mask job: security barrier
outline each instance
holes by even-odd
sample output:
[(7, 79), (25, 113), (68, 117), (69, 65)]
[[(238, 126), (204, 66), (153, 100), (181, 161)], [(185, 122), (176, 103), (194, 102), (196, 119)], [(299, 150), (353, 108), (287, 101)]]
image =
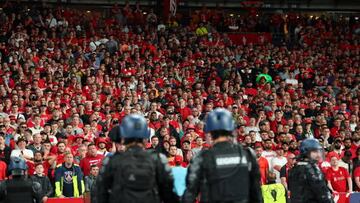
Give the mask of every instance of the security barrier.
[(47, 202), (45, 203), (85, 203), (84, 199), (82, 198), (49, 198)]
[(90, 200), (90, 193), (85, 193), (83, 197), (84, 198), (49, 198), (47, 202), (45, 203), (88, 203), (92, 202)]
[[(360, 203), (360, 193), (350, 193), (352, 194), (346, 193), (336, 193), (332, 196), (334, 196), (335, 203)], [(47, 202), (48, 203), (90, 203), (90, 201), (89, 194), (87, 194), (83, 196), (85, 197), (83, 198), (49, 198)]]

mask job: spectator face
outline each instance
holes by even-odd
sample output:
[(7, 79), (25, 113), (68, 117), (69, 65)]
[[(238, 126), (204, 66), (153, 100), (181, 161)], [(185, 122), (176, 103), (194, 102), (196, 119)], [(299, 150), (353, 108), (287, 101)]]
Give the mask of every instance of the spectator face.
[(51, 143), (45, 143), (43, 144), (44, 150), (45, 151), (50, 151), (51, 147)]
[(97, 177), (99, 173), (99, 167), (95, 166), (93, 167), (91, 167), (90, 175), (91, 174), (93, 176)]
[(335, 140), (334, 147), (336, 150), (340, 150), (342, 145), (341, 141), (337, 140), (336, 142)]
[(8, 117), (4, 119), (4, 123), (5, 127), (10, 127), (10, 125), (11, 121), (9, 117)]
[(17, 145), (19, 149), (24, 150), (26, 146), (26, 142), (24, 141), (20, 141), (20, 143), (19, 141)]
[(176, 155), (177, 151), (177, 147), (175, 146), (170, 146), (169, 150), (169, 154), (174, 157)]
[(38, 164), (40, 165), (37, 165), (35, 169), (36, 173), (36, 174), (40, 175), (41, 173), (41, 176), (44, 172), (44, 168), (42, 164)]
[(24, 123), (20, 125), (20, 129), (22, 132), (26, 130), (27, 129), (27, 125)]
[(262, 132), (260, 135), (260, 136), (262, 139), (263, 140), (269, 139), (269, 136), (267, 132)]
[(156, 137), (152, 137), (151, 142), (153, 147), (154, 145), (154, 147), (158, 146), (159, 142), (159, 139)]
[(337, 167), (338, 165), (338, 161), (340, 161), (336, 158), (338, 157), (332, 157), (330, 160), (330, 165), (333, 167)]
[[(360, 141), (360, 134), (356, 133), (354, 133), (353, 136), (353, 141), (356, 142)], [(360, 129), (360, 128), (359, 127), (359, 129)]]
[(43, 159), (42, 154), (37, 152), (37, 153), (34, 154), (34, 161), (39, 162), (41, 162)]
[(289, 166), (293, 166), (294, 165), (296, 161), (295, 156), (294, 154), (289, 154), (287, 157), (287, 159)]
[(99, 148), (101, 149), (105, 149), (106, 148), (106, 144), (102, 142), (100, 143), (99, 144)]
[(260, 158), (262, 154), (263, 150), (263, 148), (261, 147), (257, 147), (256, 146), (255, 151), (257, 158)]
[(156, 121), (157, 119), (157, 114), (155, 113), (151, 113), (150, 120), (152, 121)]
[(252, 143), (251, 136), (247, 135), (244, 140), (244, 144), (246, 144), (248, 146)]
[(188, 142), (184, 142), (182, 146), (183, 150), (191, 150), (191, 146)]
[(65, 152), (65, 149), (66, 147), (64, 143), (60, 143), (58, 146), (58, 152), (61, 154)]
[(3, 136), (0, 136), (0, 144), (3, 145), (5, 144), (5, 140)]
[(42, 138), (43, 137), (39, 134), (35, 134), (33, 138), (34, 143), (37, 144), (41, 144)]
[(124, 109), (124, 113), (125, 115), (129, 115), (131, 112), (131, 107), (129, 106), (125, 106)]
[(281, 120), (282, 118), (282, 114), (283, 116), (282, 112), (278, 111), (277, 111), (275, 115), (276, 119)]
[(92, 145), (88, 147), (88, 149), (89, 155), (95, 157), (97, 154), (97, 150), (96, 146)]
[(330, 136), (330, 129), (328, 128), (324, 128), (323, 130), (323, 134), (326, 138), (326, 136)]
[(265, 150), (271, 150), (272, 148), (272, 142), (270, 141), (266, 141), (264, 146)]
[(71, 135), (72, 133), (73, 135), (73, 127), (70, 125), (69, 124), (66, 128), (66, 133)]
[(334, 122), (334, 126), (336, 127), (340, 127), (341, 123), (341, 120), (340, 119), (336, 119)]
[(91, 127), (90, 124), (85, 124), (84, 127), (84, 133), (86, 134), (90, 132), (91, 131)]
[(163, 138), (164, 137), (169, 134), (168, 133), (168, 132), (166, 128), (162, 128), (160, 132), (160, 134)]
[(40, 125), (41, 119), (39, 116), (37, 116), (34, 118), (34, 122), (36, 126)]
[(345, 141), (344, 139), (344, 145), (345, 149), (350, 149), (352, 145), (352, 143), (350, 139), (346, 139)]
[(169, 140), (170, 144), (171, 145), (176, 145), (176, 139), (174, 138), (172, 138)]
[(303, 133), (303, 127), (300, 125), (299, 124), (296, 128), (296, 133), (301, 134)]
[(65, 163), (69, 165), (72, 165), (73, 163), (73, 159), (74, 161), (73, 156), (71, 153), (67, 153), (69, 154), (66, 154), (65, 159)]
[(78, 149), (78, 150), (80, 157), (85, 157), (87, 152), (87, 150), (86, 146), (80, 146)]
[(279, 156), (283, 156), (284, 154), (284, 150), (283, 149), (280, 149), (276, 150), (277, 155)]
[(196, 144), (199, 148), (200, 147), (203, 145), (203, 139), (200, 137), (199, 136), (196, 140)]

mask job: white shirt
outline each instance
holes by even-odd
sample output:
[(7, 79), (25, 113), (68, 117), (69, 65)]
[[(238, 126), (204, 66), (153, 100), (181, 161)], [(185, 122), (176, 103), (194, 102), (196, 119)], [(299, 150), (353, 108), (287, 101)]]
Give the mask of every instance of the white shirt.
[(95, 51), (96, 49), (101, 43), (100, 41), (92, 41), (89, 43), (89, 47), (91, 51)]
[(150, 141), (152, 137), (155, 136), (155, 130), (152, 128), (148, 127), (148, 128), (150, 132)]
[(20, 150), (21, 149), (16, 149), (11, 152), (11, 156), (9, 157), (20, 157), (21, 153), (22, 155), (21, 151), (23, 151), (23, 155), (33, 158), (34, 158), (33, 151), (32, 151), (28, 149)]
[(52, 18), (47, 20), (49, 24), (49, 28), (56, 27), (57, 25), (57, 21), (54, 17)]
[(35, 126), (29, 129), (32, 131), (32, 135), (39, 133), (45, 129), (40, 126), (41, 127), (35, 127)]
[(271, 166), (272, 160), (276, 155), (275, 151), (271, 151), (273, 150), (269, 151), (263, 151), (262, 153), (262, 157), (266, 158), (269, 164), (269, 170), (272, 170), (272, 164)]
[(107, 151), (105, 153), (100, 151), (98, 151), (97, 154), (102, 155), (105, 157), (110, 153)]
[(103, 38), (98, 41), (102, 44), (106, 44), (109, 40), (107, 38)]
[(261, 138), (259, 133), (260, 129), (258, 127), (254, 126), (249, 126), (245, 127), (245, 134), (249, 134), (250, 131), (254, 131), (256, 135), (256, 141), (258, 142), (262, 142), (262, 138)]
[(350, 127), (352, 132), (354, 132), (356, 127), (357, 127), (357, 124), (355, 123), (350, 123)]
[(274, 169), (273, 167), (277, 165), (281, 167), (285, 165), (287, 163), (287, 159), (286, 158), (282, 156), (283, 157), (274, 157), (272, 160), (271, 165), (273, 169), (273, 171), (276, 175), (276, 182), (279, 183), (281, 182), (280, 177), (280, 172)]

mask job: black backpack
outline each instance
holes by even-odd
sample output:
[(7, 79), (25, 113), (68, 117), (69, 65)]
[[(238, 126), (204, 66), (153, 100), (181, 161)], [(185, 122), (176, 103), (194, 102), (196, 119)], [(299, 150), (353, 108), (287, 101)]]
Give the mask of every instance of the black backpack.
[(151, 154), (145, 151), (143, 152), (137, 152), (127, 151), (124, 155), (120, 165), (122, 165), (117, 173), (120, 177), (114, 179), (121, 180), (114, 183), (114, 192), (121, 192), (114, 195), (119, 195), (120, 199), (124, 202), (129, 203), (154, 203), (159, 202), (159, 197), (157, 188), (156, 177), (156, 167), (155, 162), (151, 156)]

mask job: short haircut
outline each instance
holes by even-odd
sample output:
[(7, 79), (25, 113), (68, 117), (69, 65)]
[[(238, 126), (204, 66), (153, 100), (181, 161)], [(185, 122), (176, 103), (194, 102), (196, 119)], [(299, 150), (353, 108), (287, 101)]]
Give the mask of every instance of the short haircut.
[(69, 155), (74, 156), (71, 152), (65, 152), (64, 155), (65, 157)]
[(90, 170), (97, 167), (98, 169), (99, 167), (99, 166), (95, 164), (94, 164), (90, 166)]
[(58, 147), (60, 144), (64, 144), (66, 146), (65, 142), (61, 141), (60, 140), (57, 144)]

